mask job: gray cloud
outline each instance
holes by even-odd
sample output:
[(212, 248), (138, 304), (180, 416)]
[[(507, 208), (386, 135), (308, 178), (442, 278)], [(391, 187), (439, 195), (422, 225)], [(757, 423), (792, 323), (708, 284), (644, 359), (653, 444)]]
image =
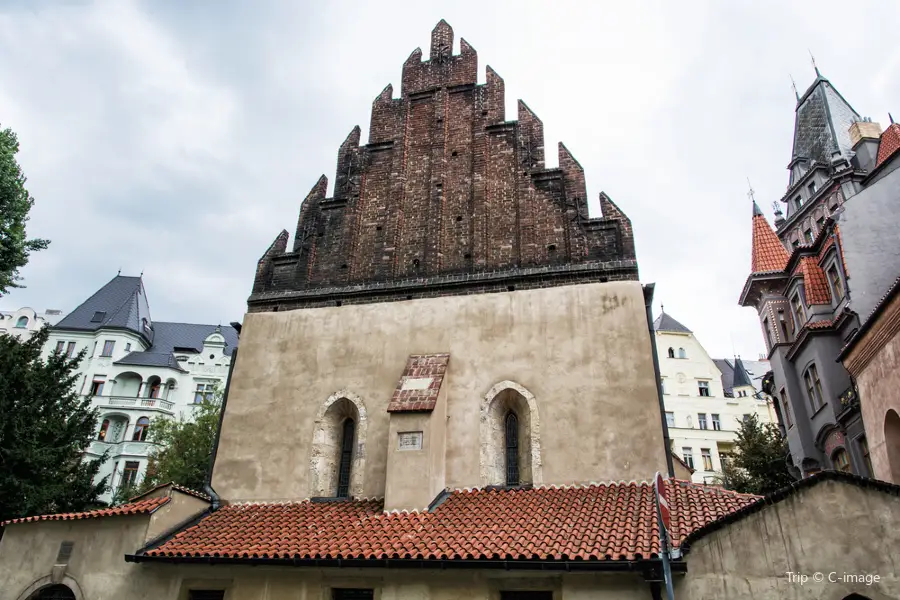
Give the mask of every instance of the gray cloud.
[(900, 52), (891, 41), (900, 9), (893, 1), (858, 3), (848, 15), (846, 3), (819, 2), (815, 9), (781, 2), (731, 3), (570, 3), (460, 2), (425, 7), (412, 2), (257, 2), (184, 3), (112, 1), (12, 3), (0, 10), (0, 123), (20, 133), (20, 158), (36, 202), (29, 234), (54, 240), (49, 250), (36, 255), (23, 273), (28, 287), (2, 299), (3, 307), (72, 308), (122, 268), (124, 274), (144, 273), (155, 319), (226, 323), (243, 315), (256, 260), (281, 228), (293, 229), (301, 200), (323, 171), (332, 179), (337, 146), (357, 123), (366, 137), (371, 101), (389, 81), (398, 89), (401, 64), (416, 45), (427, 51), (430, 29), (442, 16), (477, 49), (482, 67), (488, 63), (506, 80), (508, 117), (514, 119), (515, 99), (523, 98), (545, 122), (548, 148), (562, 139), (584, 166), (595, 212), (598, 192), (605, 191), (634, 219), (642, 280), (657, 282), (657, 297), (673, 315), (693, 329), (712, 354), (754, 356), (764, 348), (754, 311), (735, 305), (749, 267), (750, 217), (746, 180), (748, 176), (765, 208), (785, 190), (793, 121), (790, 72), (802, 89), (813, 80), (806, 48), (812, 49), (822, 70), (860, 112), (884, 123), (900, 94)]

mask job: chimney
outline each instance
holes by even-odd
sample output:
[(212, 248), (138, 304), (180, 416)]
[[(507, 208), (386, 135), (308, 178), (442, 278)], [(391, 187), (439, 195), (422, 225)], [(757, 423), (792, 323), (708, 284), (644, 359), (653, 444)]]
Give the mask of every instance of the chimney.
[(853, 158), (854, 167), (867, 171), (872, 169), (876, 163), (878, 148), (882, 130), (881, 126), (877, 123), (872, 122), (870, 118), (866, 118), (861, 121), (854, 122), (849, 128), (849, 133), (851, 140), (852, 149), (856, 156)]

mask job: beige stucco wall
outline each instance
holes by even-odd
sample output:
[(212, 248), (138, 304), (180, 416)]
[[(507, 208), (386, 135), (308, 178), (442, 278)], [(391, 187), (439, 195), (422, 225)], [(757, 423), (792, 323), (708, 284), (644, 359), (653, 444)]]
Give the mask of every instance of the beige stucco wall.
[(171, 499), (166, 504), (159, 508), (152, 514), (145, 537), (147, 541), (152, 540), (205, 511), (210, 506), (209, 502), (193, 496), (174, 491), (170, 491), (164, 488), (163, 493), (169, 493)]
[[(889, 410), (893, 410), (900, 414), (900, 320), (900, 295), (897, 295), (885, 309), (866, 334), (842, 362), (856, 379), (861, 409), (874, 476), (878, 479), (900, 484), (900, 464), (891, 465), (889, 459), (888, 442), (885, 438), (885, 422)], [(900, 447), (900, 439), (893, 439), (890, 443)]]
[[(900, 574), (897, 570), (897, 550), (900, 546), (900, 498), (877, 490), (865, 489), (844, 482), (826, 481), (809, 488), (800, 490), (785, 500), (717, 531), (696, 542), (687, 554), (688, 576), (679, 580), (675, 591), (678, 598), (722, 598), (756, 600), (793, 599), (840, 600), (853, 591), (875, 600), (900, 597)], [(882, 582), (872, 585), (812, 580), (816, 573), (841, 577), (846, 573), (879, 575)], [(810, 579), (804, 585), (788, 579), (787, 572), (807, 575)]]
[(540, 416), (542, 479), (544, 484), (650, 478), (656, 470), (666, 471), (661, 428), (645, 426), (660, 420), (642, 288), (638, 282), (612, 282), (533, 290), (246, 315), (223, 425), (213, 483), (219, 495), (230, 501), (298, 499), (309, 497), (310, 459), (313, 422), (319, 407), (337, 390), (348, 390), (363, 400), (368, 414), (363, 496), (384, 495), (389, 428), (386, 407), (410, 354), (450, 352), (450, 371), (445, 381), (447, 404), (446, 485), (451, 488), (480, 485), (480, 413), (483, 396), (498, 382), (511, 379), (535, 396)]

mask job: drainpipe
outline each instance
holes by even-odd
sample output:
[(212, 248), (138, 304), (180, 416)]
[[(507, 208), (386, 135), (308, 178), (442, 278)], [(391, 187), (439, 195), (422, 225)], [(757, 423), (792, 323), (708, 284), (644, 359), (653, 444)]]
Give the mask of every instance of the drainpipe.
[(658, 399), (660, 411), (660, 415), (668, 476), (674, 478), (674, 467), (671, 449), (671, 442), (665, 415), (665, 408), (661, 380), (661, 376), (653, 326), (652, 307), (652, 303), (655, 286), (654, 282), (643, 286), (645, 305), (646, 318), (649, 332), (655, 379)]
[(203, 491), (211, 497), (211, 505), (210, 512), (218, 510), (221, 505), (221, 499), (212, 487), (212, 478), (221, 432), (222, 426), (224, 419), (233, 371), (237, 360), (238, 352), (237, 346), (232, 353), (221, 406), (219, 421), (211, 454), (207, 476)]

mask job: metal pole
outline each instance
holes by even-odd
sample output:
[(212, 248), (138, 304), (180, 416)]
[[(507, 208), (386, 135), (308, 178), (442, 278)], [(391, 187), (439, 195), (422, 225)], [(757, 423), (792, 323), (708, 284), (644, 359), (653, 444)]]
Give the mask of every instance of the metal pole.
[(661, 555), (663, 567), (667, 598), (669, 600), (674, 600), (674, 593), (671, 568), (669, 557), (669, 552), (668, 533), (666, 528), (663, 524), (660, 512), (658, 500), (657, 502), (657, 516), (660, 533), (661, 549)]

